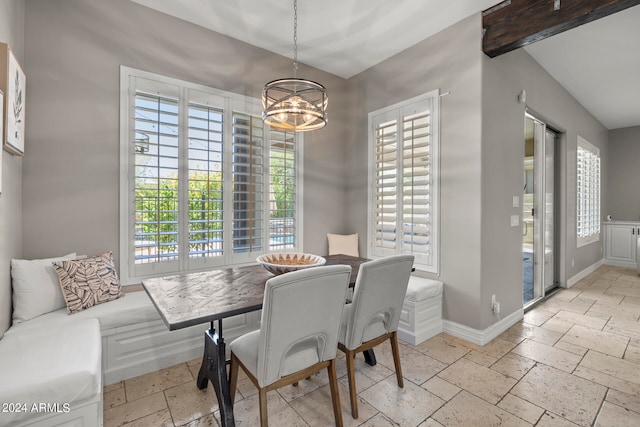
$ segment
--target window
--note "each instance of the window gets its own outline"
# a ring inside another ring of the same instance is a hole
[[[370,191],[369,198],[369,256],[378,257],[407,253],[414,255],[416,268],[437,273],[439,240],[438,231],[438,166],[439,138],[438,134],[439,92],[433,91],[428,93],[374,112],[369,114]]]
[[[594,146],[579,136],[578,135],[577,150],[577,245],[579,247],[599,240],[600,234],[600,197],[601,165],[599,153],[599,149]]]
[[[190,271],[254,261],[258,255],[271,251],[294,250],[301,246],[300,229],[301,186],[299,181],[301,152],[299,137],[292,133],[272,130],[260,120],[261,106],[258,100],[128,68],[122,66],[121,75],[121,230],[121,270],[124,281],[154,275]]]

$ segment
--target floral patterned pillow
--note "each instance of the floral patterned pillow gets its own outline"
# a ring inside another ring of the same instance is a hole
[[[91,257],[67,261],[60,261],[53,264],[59,281],[69,314],[77,313],[92,306],[117,299],[124,295],[114,264],[111,252],[107,252]]]

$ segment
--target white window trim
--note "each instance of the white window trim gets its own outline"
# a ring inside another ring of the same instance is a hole
[[[582,237],[578,235],[578,198],[579,196],[577,187],[578,177],[577,163],[578,161],[578,149],[581,148],[596,154],[600,159],[600,150],[585,139],[578,135],[577,137],[576,158],[576,225],[575,229],[576,233],[576,244],[578,248],[600,241],[600,236],[602,227],[600,223],[599,231],[588,236]],[[600,206],[598,210],[601,213],[602,193],[602,163],[600,163],[600,177],[599,179],[600,187],[598,191],[598,195]],[[600,215],[598,215],[599,220],[600,222]]]
[[[119,143],[120,157],[119,190],[119,240],[120,279],[124,285],[139,283],[141,279],[169,274],[180,274],[211,269],[211,266],[198,269],[165,271],[161,265],[154,273],[142,275],[133,275],[133,269],[130,263],[130,254],[133,249],[133,244],[130,240],[129,220],[132,214],[129,196],[129,178],[133,172],[130,162],[129,143],[129,137],[131,129],[130,117],[131,97],[130,89],[132,77],[155,81],[164,84],[180,87],[180,91],[185,89],[200,91],[213,96],[220,96],[226,98],[225,111],[231,111],[230,104],[251,105],[261,110],[261,100],[157,74],[121,65],[120,70],[120,139]],[[289,251],[299,252],[303,247],[304,214],[303,210],[304,190],[303,183],[304,169],[304,136],[299,133],[296,137],[296,189],[296,237],[295,248]],[[268,243],[269,223],[269,185],[265,180],[264,190],[265,211],[263,228],[266,234],[265,239]],[[242,262],[230,262],[231,251],[227,250],[222,263],[213,267],[248,265],[255,263],[255,258],[248,258]],[[265,137],[265,170],[269,170],[268,141]],[[225,229],[225,241],[231,230]],[[269,246],[267,242],[264,253],[268,252]],[[225,171],[225,180],[227,176]]]
[[[432,218],[432,233],[431,237],[433,248],[431,265],[415,262],[414,267],[418,270],[439,275],[440,231],[440,113],[440,90],[437,89],[377,110],[368,114],[368,188],[367,209],[368,213],[367,232],[367,257],[374,259],[380,257],[374,255],[374,237],[373,233],[374,225],[374,212],[372,200],[375,196],[375,181],[374,177],[375,163],[375,137],[373,127],[373,120],[383,114],[389,114],[399,118],[401,114],[393,114],[394,110],[401,111],[404,106],[429,99],[433,101],[431,116],[431,134],[432,138],[431,153],[432,162],[430,171],[433,181],[431,188]],[[403,120],[399,120],[400,125]]]

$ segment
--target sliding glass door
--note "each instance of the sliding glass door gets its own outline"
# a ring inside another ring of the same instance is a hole
[[[523,304],[526,306],[545,296],[545,291],[555,286],[556,282],[555,221],[555,149],[557,134],[548,128],[545,124],[527,113],[525,120],[524,178],[522,211],[523,225]]]

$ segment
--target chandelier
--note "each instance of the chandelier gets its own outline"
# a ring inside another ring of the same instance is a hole
[[[293,73],[294,77],[275,80],[268,83],[263,87],[262,96],[263,112],[262,116],[265,123],[275,129],[298,132],[309,131],[319,129],[325,126],[327,122],[327,108],[328,100],[326,88],[322,85],[310,80],[296,78],[298,66],[297,59],[297,0],[294,0],[294,38]]]

